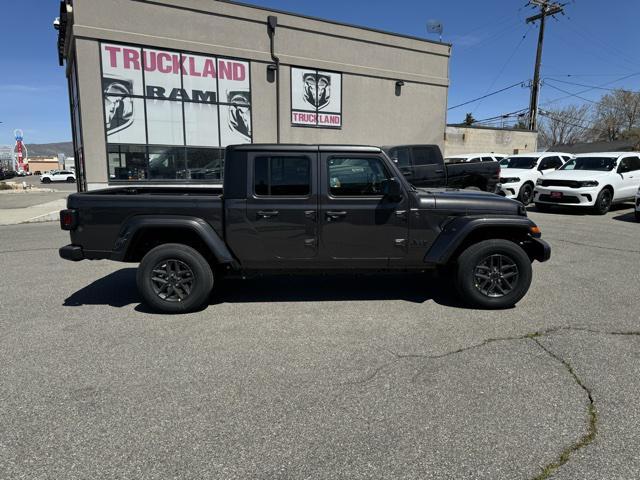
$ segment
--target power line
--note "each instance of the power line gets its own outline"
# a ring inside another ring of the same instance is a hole
[[[572,93],[568,91],[547,83],[546,86],[548,86],[563,93],[568,94],[569,97],[575,97],[587,102],[593,103],[595,104],[599,102],[592,100],[591,100],[581,96],[577,94]]]
[[[501,68],[496,76],[487,89],[485,94],[491,91],[495,84],[502,75],[509,64],[524,42],[528,34],[531,29],[531,25],[528,30],[527,29],[513,51]],[[480,99],[476,105],[472,108],[472,113],[479,107],[483,99]]]
[[[542,105],[546,105],[560,101],[569,98],[573,97],[576,95],[580,95],[596,89],[596,87],[591,87],[586,89],[567,96],[548,101],[543,103]],[[597,87],[603,87],[636,76],[640,75],[640,72],[635,72],[617,79],[601,84]]]
[[[610,88],[590,85],[562,80],[551,78],[546,78],[545,81],[559,82],[562,83],[577,86],[584,87],[601,90],[608,91],[615,91],[620,90],[632,93],[640,93],[635,91],[619,88]],[[568,93],[570,92],[565,92]]]
[[[521,81],[501,89],[471,100],[462,103],[448,108],[448,110],[452,110],[471,103],[478,101],[508,90],[521,85],[524,83]]]

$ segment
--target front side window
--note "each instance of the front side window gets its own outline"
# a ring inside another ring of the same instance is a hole
[[[382,182],[390,177],[386,168],[383,162],[380,158],[354,158],[343,157],[339,158],[331,158],[328,162],[328,168],[329,188],[331,196],[377,196],[382,194]]]
[[[411,166],[410,152],[409,148],[401,147],[403,148],[395,148],[390,151],[390,157],[398,167],[403,168],[407,168]]]
[[[310,194],[311,188],[311,160],[307,157],[277,157],[256,157],[254,165],[254,190],[256,195],[263,196],[306,196]]]

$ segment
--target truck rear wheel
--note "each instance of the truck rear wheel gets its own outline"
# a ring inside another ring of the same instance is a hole
[[[456,274],[456,288],[462,300],[471,306],[488,309],[500,309],[512,307],[525,296],[530,286],[532,279],[531,261],[523,249],[511,241],[498,239],[483,241],[469,247],[458,258]]]
[[[137,287],[146,304],[154,310],[165,313],[185,313],[199,309],[207,303],[212,289],[214,280],[211,268],[206,259],[196,250],[188,246],[180,244],[163,244],[149,251],[142,260],[137,271]]]

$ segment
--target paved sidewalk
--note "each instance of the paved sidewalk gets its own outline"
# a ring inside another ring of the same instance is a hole
[[[11,225],[23,223],[31,223],[53,221],[58,220],[59,210],[66,208],[66,198],[60,198],[55,200],[25,207],[19,208],[0,209],[0,225]]]

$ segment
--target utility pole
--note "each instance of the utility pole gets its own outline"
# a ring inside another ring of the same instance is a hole
[[[536,58],[533,82],[531,88],[531,95],[529,113],[529,130],[537,130],[537,122],[540,86],[540,71],[543,48],[545,25],[545,21],[546,17],[555,15],[559,13],[564,13],[564,5],[550,2],[550,0],[530,0],[529,5],[540,8],[540,13],[526,19],[527,24],[540,20],[540,24]]]

